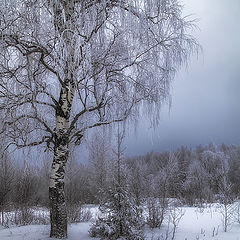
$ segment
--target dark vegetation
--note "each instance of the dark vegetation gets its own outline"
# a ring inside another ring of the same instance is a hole
[[[183,204],[192,205],[198,205],[207,202],[223,201],[226,197],[228,201],[232,201],[238,197],[240,192],[240,148],[236,146],[230,146],[222,145],[217,147],[212,144],[205,146],[198,146],[194,149],[182,147],[173,152],[161,152],[163,153],[152,152],[145,155],[128,158],[123,160],[123,163],[127,172],[126,176],[131,194],[135,196],[136,201],[140,204],[143,199],[148,199],[148,204],[151,205],[150,198],[159,198],[161,199],[174,198],[180,199]],[[48,160],[44,160],[39,166],[27,164],[17,165],[5,154],[1,156],[0,179],[0,205],[2,210],[6,211],[16,208],[20,208],[24,206],[41,206],[48,207],[48,178],[50,166]],[[90,164],[84,164],[80,163],[75,159],[71,159],[67,168],[66,183],[66,196],[68,205],[92,203],[97,204],[101,201],[99,191],[108,187],[112,177],[111,160],[115,156],[102,156],[98,151],[98,157],[90,155]],[[162,205],[167,204],[162,201]]]

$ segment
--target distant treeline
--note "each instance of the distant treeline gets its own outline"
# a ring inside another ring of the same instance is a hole
[[[132,195],[140,202],[144,199],[151,197],[162,198],[176,198],[180,199],[182,203],[190,205],[199,204],[206,202],[223,201],[232,201],[240,196],[240,146],[228,146],[224,144],[217,146],[210,144],[206,146],[198,146],[193,149],[186,147],[182,147],[172,152],[167,151],[162,153],[152,152],[145,155],[127,158],[123,159],[122,161],[128,180],[128,185]],[[36,167],[26,164],[22,166],[16,164],[4,153],[0,160],[0,208],[6,210],[14,207],[25,206],[48,206],[48,184],[50,165],[50,160],[45,160]],[[65,188],[68,205],[88,203],[99,203],[99,190],[108,186],[115,162],[111,147],[105,145],[102,140],[96,139],[90,151],[88,164],[81,164],[75,159],[71,159],[67,167],[67,171]]]

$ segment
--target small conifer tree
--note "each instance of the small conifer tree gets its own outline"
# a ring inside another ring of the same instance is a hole
[[[99,217],[95,224],[94,223],[89,232],[92,237],[101,237],[101,239],[110,239],[112,240],[116,239],[139,240],[143,239],[142,229],[143,225],[142,211],[141,207],[137,205],[135,200],[133,196],[130,191],[128,183],[128,177],[127,170],[124,165],[122,161],[122,156],[123,152],[121,149],[121,145],[124,137],[124,133],[120,134],[118,127],[117,143],[116,160],[114,162],[113,171],[111,180],[108,187],[101,189],[99,195],[101,196],[99,209],[104,217]]]

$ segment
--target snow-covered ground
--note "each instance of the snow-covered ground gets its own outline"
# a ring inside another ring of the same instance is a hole
[[[213,206],[202,209],[194,207],[183,207],[182,209],[185,213],[180,222],[177,228],[177,232],[174,240],[240,240],[240,224],[236,223],[232,223],[227,232],[223,232],[222,216],[219,208],[217,208],[217,205],[211,205]],[[0,240],[49,240],[49,226],[43,225],[28,225],[30,226],[14,227],[4,229],[0,227]],[[68,240],[88,240],[92,239],[88,235],[88,230],[92,222],[82,223],[70,224],[68,230]],[[167,229],[167,224],[160,229],[156,229],[152,230],[146,229],[145,233],[146,239],[160,240],[165,239]],[[96,208],[91,208],[92,212],[97,213]],[[171,239],[170,234],[169,239]]]
[[[0,229],[0,240],[52,240],[52,238],[49,238],[50,226],[42,225],[28,225],[30,226],[25,226],[9,228],[5,229]],[[84,223],[70,224],[68,230],[68,239],[73,240],[86,240],[93,239],[88,236],[88,230],[91,224],[90,222],[86,222],[88,223]]]
[[[179,229],[176,235],[176,239],[184,239],[188,240],[192,239],[207,240],[240,240],[240,224],[231,223],[227,232],[225,233],[223,230],[222,216],[219,210],[213,207],[209,208],[205,208],[201,210],[194,208],[187,208],[185,215],[179,225]]]
[[[188,207],[182,208],[185,213],[181,219],[177,228],[176,237],[175,235],[175,240],[240,240],[240,224],[232,221],[228,228],[227,232],[223,232],[223,226],[221,210],[217,204],[204,208]],[[151,233],[154,239],[158,239],[160,236],[160,240],[165,239],[167,228],[166,224],[160,231],[156,231],[149,232],[149,237]]]

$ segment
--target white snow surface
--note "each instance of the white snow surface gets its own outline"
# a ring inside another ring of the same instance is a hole
[[[230,226],[228,227],[228,231],[226,232],[223,231],[223,227],[221,210],[218,204],[214,204],[209,206],[205,208],[189,207],[182,207],[185,213],[180,222],[177,228],[176,237],[175,235],[175,240],[240,240],[240,224],[232,221]],[[160,231],[153,230],[148,232],[148,239],[152,239],[157,240],[160,236],[160,240],[165,239],[167,228],[166,224]],[[169,239],[171,239],[171,235],[170,233]]]
[[[53,240],[53,238],[49,238],[50,226],[42,225],[30,225],[28,226],[15,227],[11,228],[3,229],[0,228],[0,240]],[[84,223],[70,224],[68,228],[68,239],[75,240],[86,240],[93,239],[89,237],[88,230],[89,229],[91,224],[90,222],[88,222]],[[93,238],[96,240],[97,240],[97,238]]]
[[[220,211],[216,204],[212,206],[200,209],[195,207],[182,207],[185,213],[180,222],[178,226],[176,235],[174,240],[240,240],[240,223],[232,223],[227,232],[223,232],[222,217]],[[49,236],[50,226],[42,225],[31,225],[27,226],[4,228],[0,227],[0,240],[52,240]],[[87,240],[94,239],[89,237],[88,232],[91,225],[91,222],[82,223],[70,224],[68,228],[68,240]],[[145,238],[151,240],[165,239],[167,227],[166,223],[160,230],[158,229],[151,230],[147,229],[145,231]],[[171,240],[171,234],[168,239]],[[212,235],[214,230],[214,236]]]

